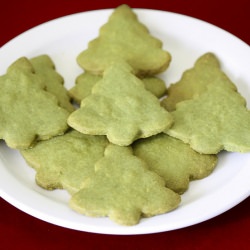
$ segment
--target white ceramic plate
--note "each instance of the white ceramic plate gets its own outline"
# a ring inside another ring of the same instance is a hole
[[[142,219],[138,225],[130,227],[119,226],[106,218],[91,218],[78,214],[69,208],[67,204],[69,196],[65,191],[58,190],[54,191],[46,191],[37,186],[34,181],[35,172],[24,161],[17,151],[7,148],[5,144],[0,142],[0,193],[1,197],[16,207],[33,216],[45,221],[68,228],[84,231],[108,234],[142,234],[166,231],[186,227],[204,221],[222,213],[231,208],[249,196],[250,192],[250,154],[227,153],[223,152],[219,156],[219,163],[213,174],[203,180],[191,182],[189,190],[182,197],[182,203],[177,209],[169,213],[150,218]],[[140,21],[146,25],[152,34],[162,40],[165,48],[172,54],[173,59],[170,68],[161,76],[169,83],[177,81],[185,69],[192,67],[195,60],[204,53],[209,51],[215,53],[221,61],[223,69],[237,86],[250,105],[250,53],[249,46],[237,38],[223,30],[202,21],[182,15],[167,12],[151,10],[135,9]],[[77,55],[87,47],[87,43],[98,35],[98,30],[107,20],[113,10],[102,10],[76,14],[48,22],[25,32],[9,42],[0,49],[0,74],[4,74],[7,68],[13,61],[22,56],[33,57],[42,54],[49,54],[55,63],[58,71],[63,75],[67,89],[73,85],[76,76],[82,72],[75,60]]]

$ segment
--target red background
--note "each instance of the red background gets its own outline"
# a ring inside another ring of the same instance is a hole
[[[167,249],[179,249],[183,250],[188,249],[235,249],[239,250],[250,249],[250,239],[249,235],[250,221],[249,206],[250,208],[250,198],[248,198],[240,204],[221,215],[202,223],[182,229],[161,233],[131,236],[115,236],[81,232],[60,227],[34,218],[17,209],[0,198],[0,249],[99,249],[152,249],[156,250]],[[114,8],[121,4],[126,3],[134,8],[146,8],[164,10],[184,14],[206,21],[224,29],[250,44],[249,20],[250,8],[250,4],[249,0],[239,0],[235,2],[226,0],[212,0],[208,1],[194,0],[154,0],[149,2],[139,1],[129,1],[123,2],[115,0],[103,1],[60,0],[26,1],[2,0],[0,11],[0,46],[24,31],[44,22],[66,15],[91,10],[107,8]]]

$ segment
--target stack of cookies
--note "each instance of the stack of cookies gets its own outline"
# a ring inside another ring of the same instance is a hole
[[[207,53],[198,58],[193,68],[186,70],[179,81],[170,85],[169,89],[159,75],[169,67],[171,60],[170,52],[163,50],[163,45],[160,40],[152,36],[146,26],[142,24],[129,6],[121,5],[112,13],[107,22],[100,29],[99,36],[88,43],[88,48],[80,53],[76,59],[83,72],[76,79],[75,85],[68,91],[63,84],[63,78],[56,70],[50,56],[44,55],[29,59],[22,57],[12,64],[0,79],[2,85],[0,138],[4,139],[9,147],[19,150],[28,164],[36,170],[36,183],[47,190],[64,189],[71,193],[70,206],[83,215],[99,217],[106,216],[120,225],[136,225],[142,217],[148,217],[168,212],[177,208],[181,201],[181,195],[188,189],[190,181],[204,178],[212,173],[217,163],[217,154],[222,150],[238,152],[250,152],[250,114],[246,107],[246,101],[237,91],[236,87],[221,69],[219,61],[213,53]]]

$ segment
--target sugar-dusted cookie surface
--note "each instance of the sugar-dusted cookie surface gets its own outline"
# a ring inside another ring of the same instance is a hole
[[[144,139],[139,140],[133,144],[133,148],[134,154],[145,161],[149,167],[150,170],[155,172],[159,175],[164,178],[167,187],[180,194],[184,193],[188,189],[190,181],[194,180],[201,179],[209,175],[214,169],[217,163],[217,155],[210,155],[200,154],[195,151],[191,149],[189,145],[182,142],[182,141],[169,136],[161,132],[160,134]]]
[[[46,90],[51,93],[55,95],[57,98],[60,106],[71,112],[75,109],[74,108],[70,101],[70,97],[69,97],[67,89],[64,86],[64,80],[62,76],[56,71],[54,62],[52,60],[48,55],[41,55],[30,59],[30,61],[37,75],[38,74],[43,79],[46,86]]]
[[[210,84],[204,93],[189,100],[180,102],[177,106],[176,111],[171,112],[175,121],[173,126],[165,131],[168,134],[190,144],[191,147],[198,152],[206,154],[214,154],[224,149],[224,150],[238,152],[250,152],[250,112],[246,107],[246,101],[238,92],[229,85],[228,86],[217,84]]]
[[[76,192],[80,189],[82,182],[94,173],[94,163],[103,157],[105,148],[108,142],[105,136],[95,136],[85,135],[73,130],[62,135],[52,138],[49,140],[39,142],[32,149],[21,150],[21,153],[29,165],[36,170],[36,181],[39,186],[50,190],[58,188],[64,188],[71,194]]]
[[[109,18],[107,23],[100,28],[99,35],[97,38],[89,42],[88,48],[80,53],[77,58],[77,62],[83,69],[95,74],[101,75],[110,64],[120,59],[124,60],[132,66],[136,75],[154,75],[164,71],[168,66],[171,60],[170,54],[162,49],[162,42],[158,39],[152,36],[145,25],[139,22],[137,16],[129,6],[125,5],[121,5],[115,9]]]
[[[91,94],[81,102],[81,107],[70,115],[68,119],[68,124],[75,129],[83,133],[97,135],[107,135],[110,142],[123,146],[129,145],[136,139],[150,136],[158,133],[171,126],[173,121],[172,117],[165,109],[161,107],[158,99],[151,93],[145,89],[142,81],[131,73],[131,69],[128,64],[118,64],[118,63],[109,67],[104,73],[103,78],[94,87]]]
[[[103,77],[96,75],[94,75],[88,72],[84,72],[76,78],[76,84],[69,90],[69,94],[76,103],[80,104],[81,101],[86,97],[91,94],[91,93],[93,86]],[[141,79],[144,84],[145,88],[157,97],[160,98],[165,95],[166,91],[166,87],[165,83],[162,79],[155,77],[151,76],[153,77],[146,77]]]
[[[198,95],[204,92],[209,84],[225,84],[226,86],[231,85],[231,87],[235,89],[234,85],[224,72],[221,69],[219,60],[215,54],[208,52],[197,59],[193,68],[186,70],[179,81],[173,84],[171,84],[167,91],[167,97],[163,99],[162,104],[168,111],[172,111],[176,109],[176,104],[182,101],[186,100],[191,99],[196,95]]]
[[[131,147],[122,147],[110,144],[106,149],[104,157],[96,163],[96,173],[88,180],[80,191],[73,195],[69,205],[75,210],[83,214],[96,217],[107,216],[112,220],[119,224],[126,225],[133,225],[137,224],[142,216],[147,217],[165,213],[176,208],[180,202],[180,196],[166,187],[163,179],[153,172],[148,170],[144,161],[133,155]]]
[[[0,84],[1,88],[0,97],[0,117],[1,121],[0,126],[0,138],[4,139],[9,147],[21,149],[31,147],[36,141],[41,140],[48,139],[59,134],[63,134],[68,129],[67,120],[69,112],[58,106],[58,102],[55,96],[44,90],[45,86],[44,87],[43,79],[36,74],[31,64],[27,58],[23,57],[13,63],[8,69],[6,74],[0,77]]]

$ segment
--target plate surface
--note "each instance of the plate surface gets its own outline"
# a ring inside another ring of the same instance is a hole
[[[63,190],[49,191],[43,190],[34,183],[35,172],[25,162],[18,151],[7,148],[4,142],[0,142],[0,194],[2,198],[21,210],[42,220],[64,227],[82,231],[109,234],[145,234],[172,230],[189,226],[209,219],[222,213],[231,208],[249,196],[250,192],[250,154],[228,153],[224,152],[220,153],[218,166],[210,176],[202,180],[191,182],[189,190],[183,195],[181,205],[175,210],[169,213],[150,218],[142,219],[138,225],[130,227],[119,226],[106,218],[91,218],[78,214],[69,208],[68,203],[69,195]],[[189,17],[177,14],[155,10],[135,9],[140,21],[148,27],[152,35],[162,40],[165,48],[171,53],[173,58],[169,69],[160,76],[169,84],[175,82],[180,78],[183,71],[193,66],[194,61],[205,52],[214,52],[221,61],[222,68],[237,86],[240,92],[247,100],[249,108],[250,102],[250,53],[249,46],[239,39],[219,28],[205,22]],[[113,10],[100,10],[76,14],[64,17],[45,23],[23,33],[9,42],[0,49],[0,75],[4,74],[7,68],[13,61],[22,56],[33,57],[42,54],[48,54],[54,61],[58,72],[65,78],[65,86],[69,88],[74,85],[75,78],[82,72],[75,60],[77,55],[86,48],[88,42],[98,36],[99,29],[106,21]]]

